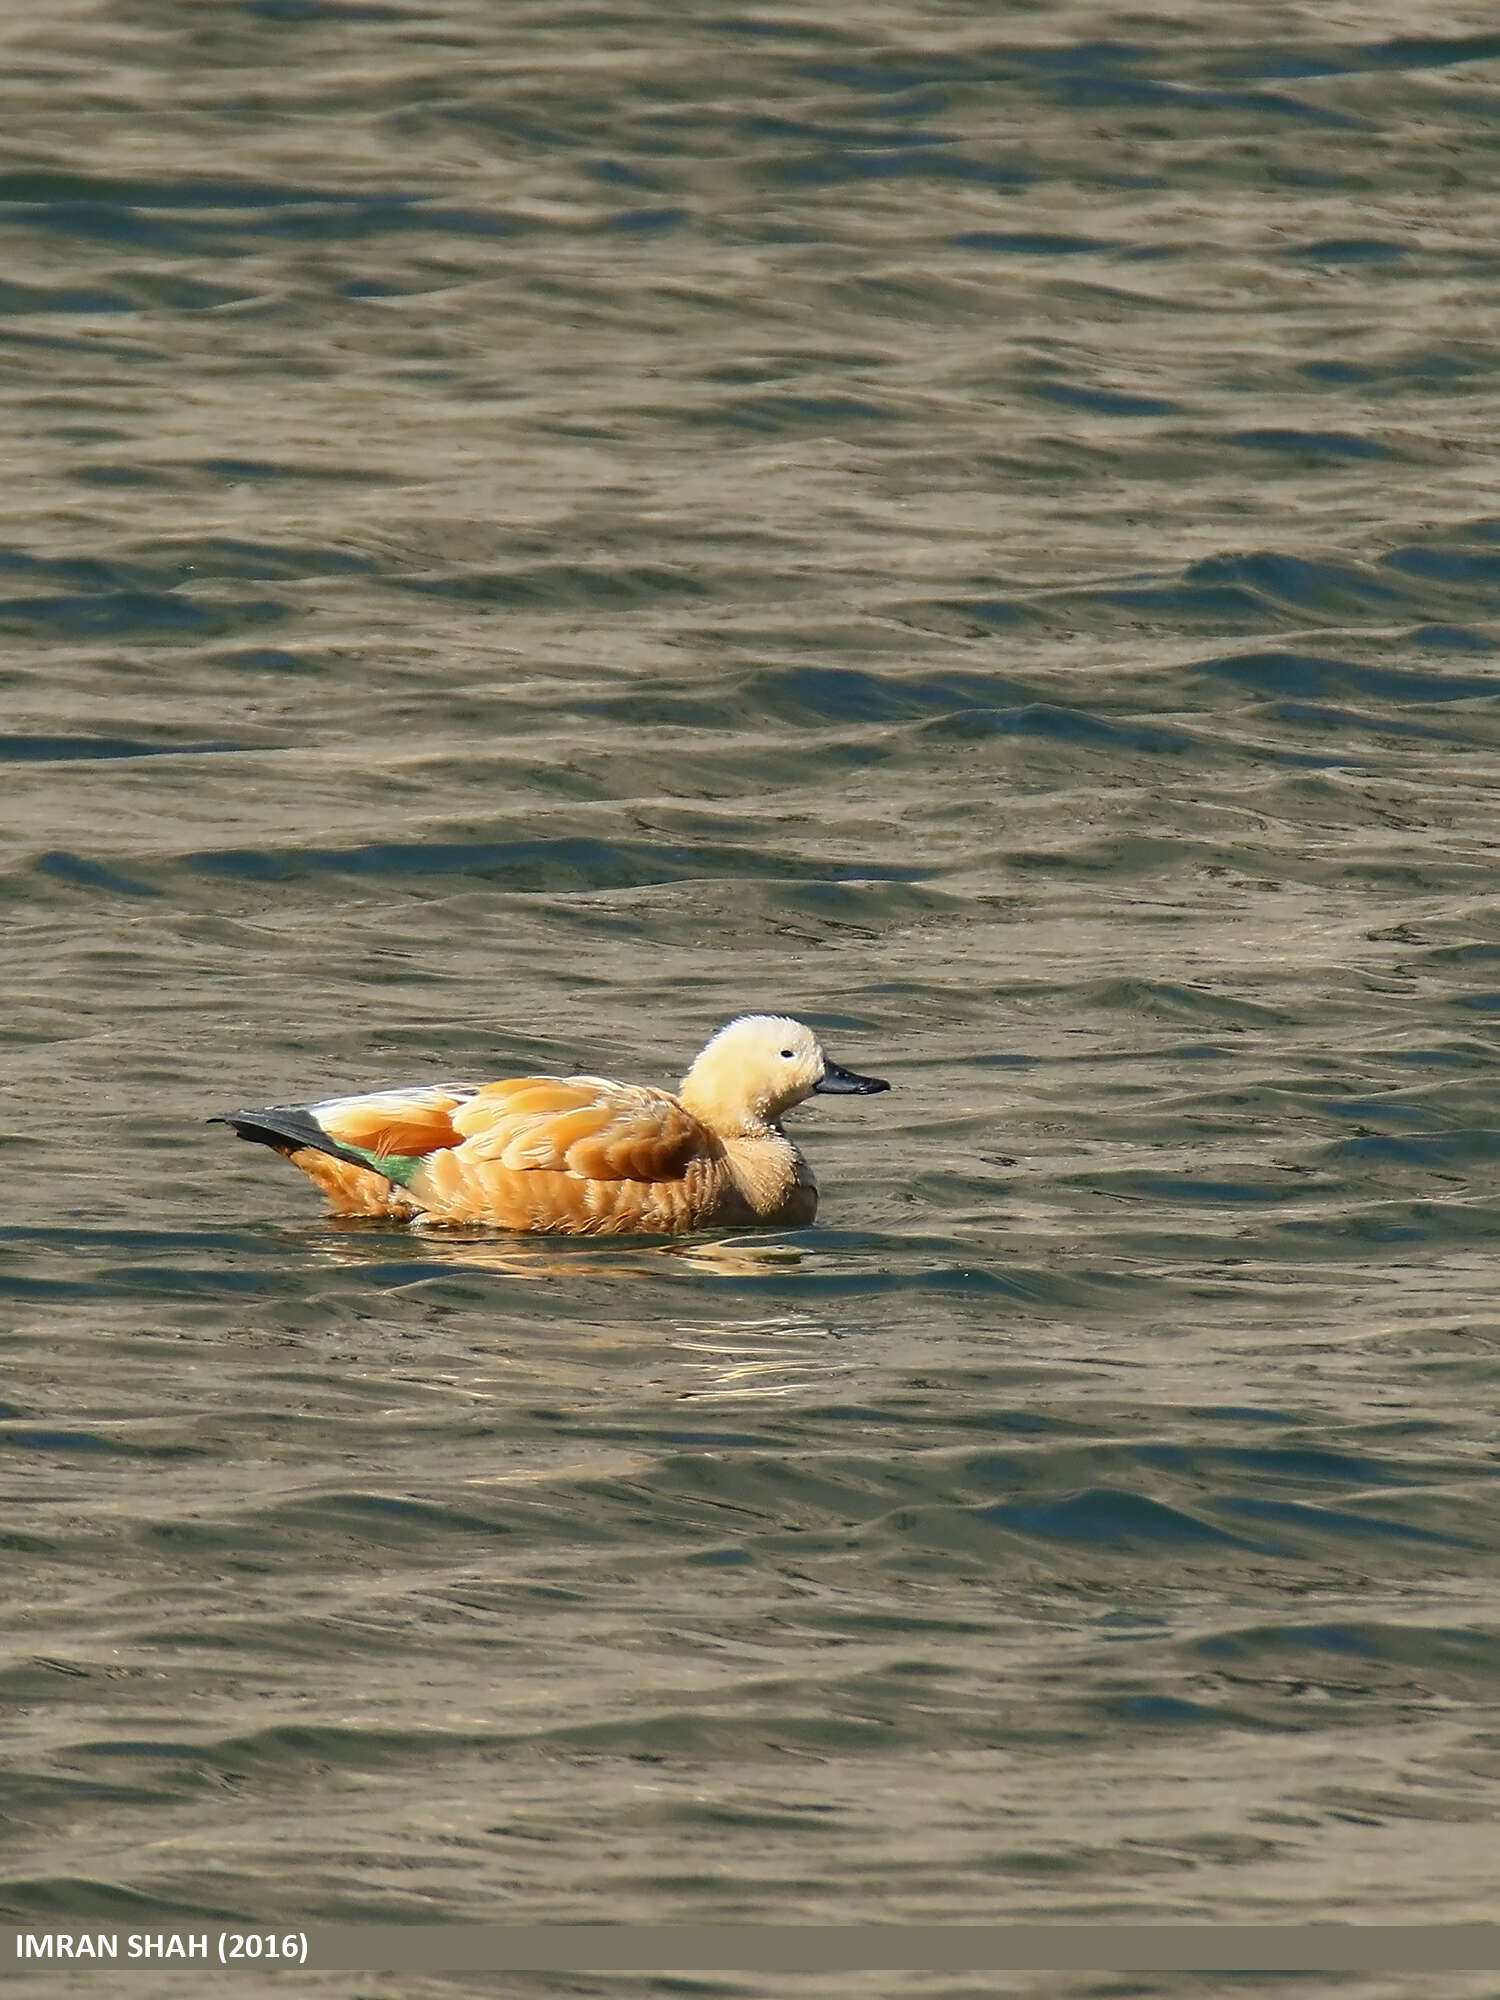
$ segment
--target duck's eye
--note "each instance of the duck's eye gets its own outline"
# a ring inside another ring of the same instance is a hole
[[[792,1059],[794,1052],[790,1049],[783,1049],[780,1053],[783,1059]]]

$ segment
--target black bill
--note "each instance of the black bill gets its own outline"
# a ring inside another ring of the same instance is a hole
[[[885,1091],[891,1087],[888,1081],[855,1073],[825,1060],[824,1076],[814,1087],[814,1094],[873,1094]]]

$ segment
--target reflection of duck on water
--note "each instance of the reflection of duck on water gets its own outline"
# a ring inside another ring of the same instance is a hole
[[[745,1016],[722,1029],[696,1058],[678,1094],[591,1077],[520,1077],[480,1087],[418,1087],[224,1116],[241,1137],[271,1146],[315,1181],[338,1213],[451,1225],[478,1225],[565,1235],[681,1233],[706,1227],[800,1226],[813,1220],[819,1196],[810,1166],[781,1128],[781,1115],[813,1093],[868,1094],[890,1088],[883,1080],[857,1075],[827,1061],[811,1029],[786,1017]]]
[[[783,1241],[707,1235],[689,1240],[664,1242],[602,1243],[572,1239],[502,1236],[490,1228],[456,1226],[417,1237],[394,1237],[378,1217],[340,1215],[282,1231],[288,1242],[338,1264],[379,1266],[384,1276],[424,1283],[441,1270],[454,1269],[500,1274],[537,1282],[561,1279],[658,1280],[675,1277],[771,1277],[806,1263],[807,1252]],[[400,1246],[401,1264],[391,1264],[394,1244]]]

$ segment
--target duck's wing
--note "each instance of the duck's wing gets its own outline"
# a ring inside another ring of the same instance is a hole
[[[680,1180],[692,1160],[715,1157],[721,1150],[710,1131],[669,1092],[590,1076],[532,1077],[504,1080],[485,1086],[452,1112],[451,1123],[462,1139],[462,1158],[494,1163],[510,1171],[532,1170],[562,1172],[582,1180],[656,1182]]]
[[[308,1115],[319,1129],[339,1146],[377,1161],[415,1160],[462,1143],[453,1118],[477,1094],[471,1086],[418,1086],[385,1090],[333,1099],[308,1107]]]
[[[452,1149],[462,1143],[451,1122],[453,1113],[474,1095],[473,1088],[419,1086],[330,1099],[311,1106],[282,1106],[224,1114],[216,1121],[230,1125],[240,1137],[267,1145],[309,1176],[340,1213],[409,1219],[418,1211],[403,1191],[430,1155]]]

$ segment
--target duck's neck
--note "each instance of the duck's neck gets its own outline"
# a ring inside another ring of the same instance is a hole
[[[817,1188],[810,1164],[778,1125],[762,1125],[752,1132],[718,1135],[737,1188],[753,1213],[762,1220],[783,1219],[790,1224],[810,1221],[817,1205]]]
[[[754,1217],[760,1220],[810,1221],[818,1198],[811,1167],[783,1130],[778,1120],[745,1103],[743,1092],[723,1088],[712,1063],[696,1065],[684,1081],[678,1096],[684,1107],[710,1131],[721,1145],[737,1191]]]
[[[741,1093],[727,1089],[714,1069],[702,1063],[689,1072],[678,1093],[680,1101],[693,1116],[722,1139],[767,1137],[781,1128],[746,1103]]]

